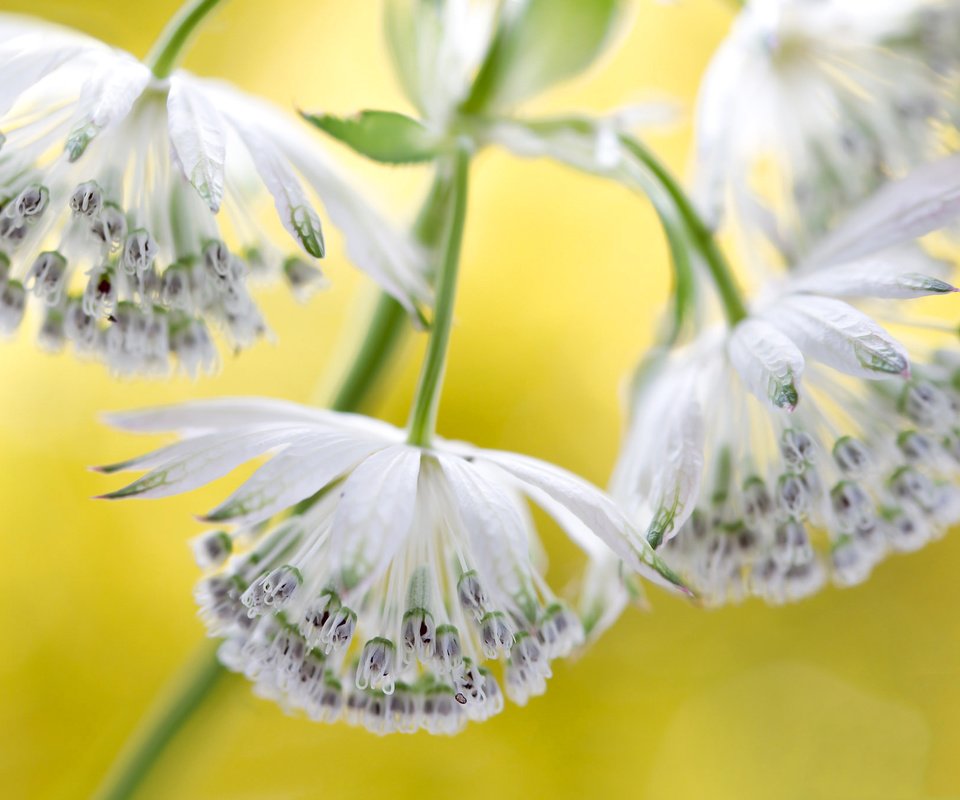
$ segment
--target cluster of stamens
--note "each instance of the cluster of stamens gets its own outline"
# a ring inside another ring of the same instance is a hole
[[[220,652],[223,664],[253,680],[259,694],[305,712],[312,719],[329,722],[341,719],[380,734],[424,730],[437,734],[455,734],[470,720],[482,721],[502,711],[505,695],[519,705],[545,691],[553,659],[564,656],[584,640],[580,620],[545,587],[506,598],[498,586],[492,594],[474,569],[455,556],[448,563],[435,539],[431,545],[425,531],[415,531],[386,574],[370,585],[336,566],[318,570],[324,541],[309,510],[270,529],[245,553],[233,552],[245,535],[214,531],[196,541],[198,562],[211,572],[198,584],[196,596],[210,633],[225,639]],[[496,673],[502,670],[504,691],[500,687]]]
[[[825,429],[791,420],[781,426],[777,456],[764,469],[755,461],[735,464],[728,449],[720,452],[714,460],[712,492],[662,550],[664,555],[710,603],[719,604],[757,594],[773,604],[796,600],[816,592],[829,579],[841,586],[861,583],[888,553],[918,550],[960,518],[960,492],[955,486],[960,467],[960,395],[957,391],[960,363],[942,351],[930,366],[915,371],[915,377],[901,386],[883,382],[867,383],[861,422],[867,421],[859,435],[833,434],[832,443]]]
[[[46,214],[55,215],[46,186],[31,184],[0,206],[0,331],[9,334],[18,328],[25,314],[28,293],[36,296],[44,309],[38,338],[46,349],[59,350],[69,341],[78,351],[102,357],[116,373],[168,373],[174,355],[187,373],[211,370],[218,358],[206,321],[215,321],[235,347],[247,347],[266,331],[262,318],[245,285],[248,274],[263,264],[256,250],[240,255],[229,250],[222,240],[195,238],[175,262],[160,266],[158,242],[147,228],[129,228],[127,213],[107,198],[104,189],[92,180],[76,186],[69,199],[69,220],[59,249],[38,251],[27,266],[17,256],[41,236],[32,235]],[[295,290],[316,281],[320,271],[296,256],[284,263],[284,273]],[[80,272],[84,278],[79,282],[73,278]]]
[[[252,214],[252,181],[228,175],[226,193],[233,199],[226,215],[217,215],[178,168],[167,131],[165,87],[148,88],[125,119],[105,132],[54,111],[25,105],[1,121],[6,127],[0,145],[0,334],[13,334],[24,320],[31,294],[41,312],[38,337],[43,347],[56,351],[70,343],[79,353],[99,358],[119,374],[166,374],[176,361],[187,374],[211,370],[218,361],[212,331],[219,329],[233,349],[248,347],[266,332],[265,323],[247,288],[248,278],[281,270],[296,291],[305,293],[321,275],[305,256],[282,259]],[[301,207],[294,212],[308,216],[296,230],[305,248],[319,256],[319,221],[312,209]],[[228,237],[247,243],[233,250],[224,243]]]

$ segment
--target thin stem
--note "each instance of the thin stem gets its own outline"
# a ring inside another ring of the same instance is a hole
[[[188,0],[167,24],[154,44],[144,62],[151,70],[156,78],[161,79],[168,77],[177,65],[184,49],[200,24],[223,0]]]
[[[734,326],[748,315],[747,308],[729,265],[717,244],[713,232],[703,220],[679,183],[657,156],[638,140],[622,134],[621,142],[651,173],[672,201],[697,251],[701,256],[716,286],[729,324]]]
[[[454,157],[454,166],[450,200],[452,206],[448,220],[436,288],[435,310],[430,336],[410,419],[408,443],[419,446],[427,446],[433,435],[451,333],[467,200],[469,163],[470,157],[466,147],[461,146]]]
[[[149,716],[139,733],[122,753],[95,796],[99,800],[124,800],[132,796],[159,756],[216,685],[227,673],[217,660],[215,643],[204,642],[190,662],[185,666],[170,692]]]

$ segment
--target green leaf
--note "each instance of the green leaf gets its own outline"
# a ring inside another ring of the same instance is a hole
[[[362,111],[355,116],[344,118],[325,114],[315,115],[301,112],[305,119],[321,130],[345,144],[360,154],[376,161],[392,164],[420,163],[431,161],[449,150],[446,141],[429,130],[418,121],[399,113],[384,111]]]
[[[602,51],[624,5],[623,0],[525,0],[502,8],[497,32],[463,109],[470,113],[490,112],[510,106],[527,99],[556,83],[574,76],[585,70]]]

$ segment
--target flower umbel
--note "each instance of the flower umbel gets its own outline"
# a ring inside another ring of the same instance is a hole
[[[952,0],[900,0],[863,3],[858,0],[753,0],[747,3],[709,67],[701,88],[697,112],[698,168],[698,198],[712,221],[718,222],[725,206],[733,209],[736,222],[793,257],[826,232],[846,208],[878,188],[891,175],[900,175],[944,151],[944,132],[960,123],[960,109],[955,84],[959,70],[960,12]]]
[[[97,355],[119,373],[167,372],[173,355],[188,373],[211,368],[217,360],[209,325],[221,329],[233,347],[246,347],[266,332],[266,325],[248,290],[248,280],[259,275],[283,275],[298,294],[319,284],[321,276],[314,262],[324,254],[323,234],[312,196],[320,196],[332,218],[346,230],[356,262],[410,308],[426,296],[414,248],[383,225],[328,167],[317,145],[274,108],[216,82],[197,79],[181,71],[159,80],[138,60],[92,39],[39,23],[0,17],[0,263],[0,331],[10,333],[20,325],[31,292],[45,312],[39,339],[51,349],[70,341],[78,351]],[[269,197],[290,239],[275,238],[263,227],[260,212]]]
[[[622,501],[664,556],[709,602],[720,603],[755,593],[774,603],[797,599],[817,591],[829,578],[841,585],[860,583],[887,553],[919,549],[960,518],[960,438],[960,395],[957,391],[960,357],[953,343],[932,348],[891,301],[957,291],[940,277],[911,271],[916,264],[929,268],[935,261],[903,246],[856,262],[822,268],[805,267],[760,293],[748,317],[731,328],[707,330],[688,346],[661,354],[638,376],[631,429],[613,480],[611,493]],[[848,300],[854,300],[901,330],[909,349]]]
[[[552,659],[568,655],[585,637],[581,620],[553,591],[544,577],[543,557],[523,496],[539,505],[592,556],[607,545],[631,570],[670,587],[680,583],[608,497],[586,482],[558,468],[527,457],[437,440],[427,449],[408,445],[403,431],[363,417],[311,409],[277,400],[235,400],[197,403],[111,417],[116,426],[141,433],[178,429],[184,440],[103,471],[149,469],[145,476],[107,497],[161,497],[195,488],[262,454],[275,455],[205,519],[234,528],[207,533],[194,543],[199,562],[209,573],[197,586],[197,598],[211,635],[225,638],[220,651],[223,664],[250,677],[262,694],[325,722],[344,718],[376,732],[455,733],[470,719],[482,720],[502,710],[503,696],[493,666],[500,661],[505,695],[520,705],[544,691]]]

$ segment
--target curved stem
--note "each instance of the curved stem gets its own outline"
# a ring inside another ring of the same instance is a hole
[[[158,79],[167,78],[177,65],[184,49],[200,24],[223,0],[188,0],[167,24],[154,44],[144,62]]]
[[[732,327],[748,315],[747,308],[729,265],[717,244],[712,230],[704,222],[679,183],[657,157],[641,141],[623,134],[620,138],[625,148],[645,166],[670,198],[693,243],[708,269],[715,284],[728,321]]]
[[[412,445],[427,446],[433,436],[452,326],[462,240],[466,213],[469,161],[470,157],[466,148],[461,146],[454,157],[454,168],[450,199],[452,206],[448,220],[437,281],[434,319],[410,418],[408,441]]]
[[[216,644],[205,642],[178,676],[175,686],[145,721],[141,731],[121,755],[95,796],[98,800],[124,800],[131,797],[158,757],[215,686],[227,673],[216,658]]]
[[[676,341],[690,307],[695,289],[690,250],[695,251],[704,262],[716,286],[727,318],[731,326],[746,317],[748,312],[729,265],[717,244],[712,230],[702,219],[680,184],[656,155],[640,141],[624,134],[619,134],[620,142],[642,169],[644,179],[639,184],[654,206],[666,234],[675,276],[673,320],[665,343]],[[598,130],[597,121],[584,117],[561,117],[530,121],[466,116],[460,121],[465,131],[483,140],[492,122],[521,126],[549,143],[550,138],[560,132],[570,132],[582,137],[596,137]],[[565,156],[563,148],[559,146],[554,152],[559,160],[578,169],[614,179],[636,189],[638,182],[634,174],[598,165],[585,167],[582,157]]]

